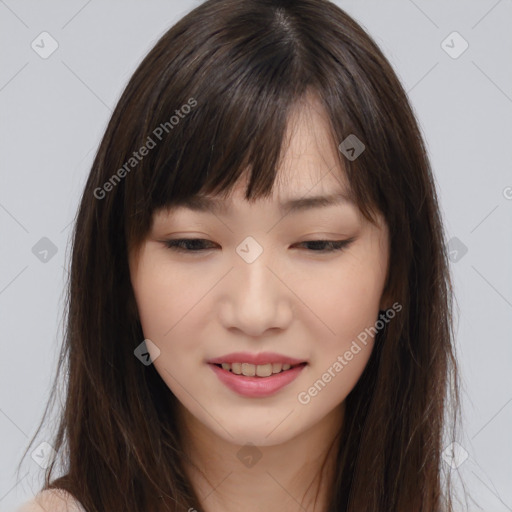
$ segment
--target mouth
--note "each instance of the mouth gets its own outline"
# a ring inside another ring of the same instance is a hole
[[[227,363],[209,362],[209,365],[220,381],[222,383],[232,391],[243,397],[250,398],[264,398],[269,397],[291,384],[302,372],[309,363],[303,362],[295,364],[287,363],[268,363],[255,365],[250,363]]]
[[[210,363],[228,372],[244,377],[263,377],[261,378],[269,377],[287,372],[295,368],[307,365],[306,362],[291,365],[287,363],[275,363],[259,364],[257,365],[248,363],[233,362],[235,363]]]

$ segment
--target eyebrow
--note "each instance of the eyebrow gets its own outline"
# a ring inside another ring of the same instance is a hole
[[[353,199],[341,192],[325,195],[319,195],[288,199],[278,205],[280,212],[288,214],[312,209],[321,208],[344,204],[354,204]],[[194,196],[175,202],[169,206],[169,210],[174,210],[181,207],[189,209],[198,212],[209,212],[221,214],[225,214],[230,210],[230,206],[222,199],[205,196]]]

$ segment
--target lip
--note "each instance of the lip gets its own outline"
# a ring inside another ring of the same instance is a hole
[[[213,364],[232,363],[248,363],[256,365],[261,365],[271,363],[286,363],[291,365],[291,366],[303,363],[307,361],[289,357],[281,354],[270,352],[264,352],[256,354],[253,354],[245,352],[236,352],[207,360],[207,363]]]
[[[209,365],[215,373],[221,382],[233,391],[245,397],[260,398],[271,396],[297,378],[307,364],[303,364],[277,374],[274,374],[268,377],[248,377],[241,375],[234,374],[228,370],[225,370],[215,365],[221,363],[210,363]],[[233,362],[241,362],[237,360]]]

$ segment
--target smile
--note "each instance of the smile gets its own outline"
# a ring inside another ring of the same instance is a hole
[[[233,363],[227,363],[217,364],[217,366],[238,375],[243,375],[249,377],[266,377],[286,371],[293,367],[300,366],[298,365],[291,365],[287,363],[271,363],[254,365],[256,364],[235,362]]]
[[[222,364],[209,363],[209,365],[222,383],[231,390],[244,397],[261,398],[273,395],[296,379],[307,365],[307,363],[302,363],[294,365],[277,363],[271,363],[260,365],[255,365],[248,363],[220,363]]]

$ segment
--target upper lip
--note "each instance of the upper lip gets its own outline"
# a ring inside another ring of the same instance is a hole
[[[248,363],[256,365],[261,365],[269,363],[280,363],[294,365],[300,364],[306,362],[306,361],[294,358],[280,354],[271,352],[264,352],[256,354],[253,354],[245,352],[237,352],[210,359],[206,362],[211,364],[234,363]]]

